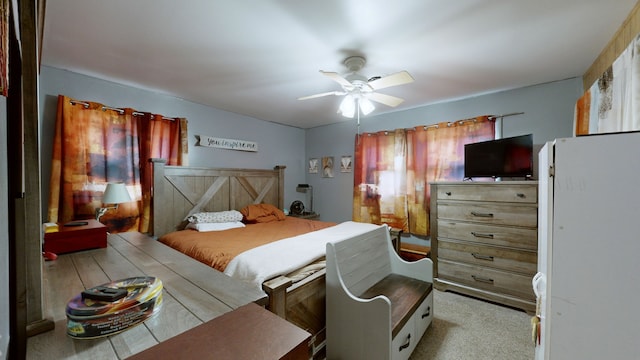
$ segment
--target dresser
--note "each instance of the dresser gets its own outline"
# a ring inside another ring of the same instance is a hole
[[[537,230],[538,224],[537,213],[538,185],[537,181],[503,181],[501,182],[441,182],[431,183],[431,247],[434,266],[434,287],[445,292],[449,290],[522,309],[531,313],[535,312],[535,297],[530,283],[537,270]]]

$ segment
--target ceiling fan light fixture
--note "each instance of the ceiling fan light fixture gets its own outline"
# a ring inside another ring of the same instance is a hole
[[[367,61],[363,56],[352,56],[345,59],[344,64],[350,72],[344,76],[334,72],[320,70],[320,73],[338,83],[342,87],[342,91],[332,91],[309,96],[300,97],[299,100],[305,100],[332,95],[339,96],[346,95],[340,104],[337,112],[343,116],[349,118],[354,118],[357,110],[358,122],[361,114],[367,115],[376,109],[372,102],[376,102],[391,107],[397,107],[404,100],[394,96],[378,93],[377,90],[409,83],[414,81],[413,77],[405,70],[388,75],[382,76],[375,76],[368,78],[359,73]]]
[[[375,108],[373,104],[369,99],[361,97],[358,101],[359,102],[360,110],[361,110],[363,115],[367,115],[372,112]]]
[[[347,95],[342,101],[339,108],[339,112],[345,117],[349,118],[353,118],[355,114],[356,107],[355,106],[355,100],[353,96],[351,95]]]

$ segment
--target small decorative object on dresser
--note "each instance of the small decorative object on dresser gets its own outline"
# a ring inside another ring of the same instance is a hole
[[[57,254],[95,248],[107,247],[107,227],[95,219],[86,219],[88,220],[74,221],[58,225],[59,231],[55,232],[49,232],[44,234],[44,251]]]
[[[434,286],[441,291],[451,290],[522,309],[528,312],[535,312],[536,300],[530,283],[537,269],[537,181],[504,181],[502,182],[439,182],[431,184],[431,247],[434,264]]]

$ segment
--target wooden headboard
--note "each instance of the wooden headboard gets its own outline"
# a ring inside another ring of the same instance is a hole
[[[264,203],[273,204],[282,210],[284,201],[284,172],[285,166],[276,166],[274,170],[250,169],[210,168],[177,166],[165,166],[165,159],[150,159],[153,163],[153,179],[151,229],[153,236],[160,236],[176,230],[181,229],[186,218],[193,213],[232,210],[239,210],[248,204]]]

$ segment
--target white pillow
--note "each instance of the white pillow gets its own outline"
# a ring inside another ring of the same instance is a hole
[[[243,215],[239,211],[235,210],[228,210],[230,211],[210,212],[206,212],[196,213],[191,215],[186,219],[191,223],[221,223],[242,221]]]
[[[218,231],[230,229],[234,228],[245,227],[244,223],[238,221],[234,222],[229,222],[207,223],[190,223],[185,227],[188,229],[194,229],[200,232],[214,231]]]

